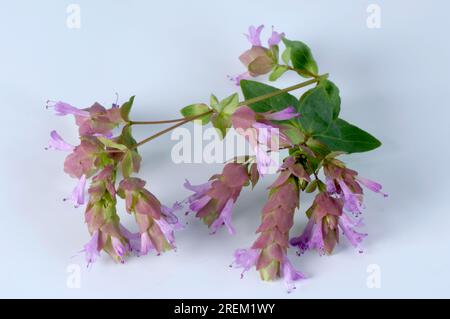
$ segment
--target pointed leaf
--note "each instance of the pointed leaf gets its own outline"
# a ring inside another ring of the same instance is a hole
[[[278,95],[264,100],[259,102],[254,103],[247,105],[257,112],[278,111],[284,109],[289,106],[293,106],[297,111],[299,108],[299,102],[297,98],[292,95],[288,93],[283,93]],[[244,96],[246,100],[253,98],[277,91],[279,91],[279,89],[275,87],[264,84],[259,82],[247,80],[242,80],[240,83],[242,91]]]
[[[269,80],[271,81],[275,81],[285,73],[288,69],[288,67],[286,66],[280,65],[276,65],[273,69],[271,74],[269,76]]]
[[[283,41],[286,47],[290,49],[290,58],[292,62],[293,67],[297,69],[303,71],[307,71],[301,76],[310,77],[307,73],[314,74],[318,74],[318,67],[316,62],[313,57],[310,49],[307,45],[302,42],[298,41],[291,41],[283,37]]]
[[[122,117],[125,121],[129,121],[129,114],[131,110],[132,104],[133,106],[135,96],[131,96],[129,100],[130,101],[125,102],[120,108],[121,115]]]
[[[318,134],[326,131],[332,122],[333,121],[334,107],[330,100],[326,89],[322,86],[318,86],[306,92],[301,98],[299,111],[301,115],[299,121],[306,132],[311,135]]]
[[[341,119],[338,119],[332,123],[328,130],[314,137],[323,143],[332,151],[341,151],[349,153],[364,152],[372,150],[380,146],[382,143],[370,134],[355,126]]]
[[[123,151],[127,150],[127,147],[125,145],[121,144],[120,144],[109,139],[101,136],[97,137],[97,139],[103,144],[108,147],[118,149]]]
[[[206,112],[210,111],[209,107],[205,104],[193,104],[185,107],[180,110],[181,114],[185,117],[187,118],[197,116]],[[199,118],[198,118],[201,122],[202,126],[208,123],[210,119],[210,114],[208,114]]]
[[[219,103],[221,111],[222,112],[228,115],[232,115],[238,106],[239,102],[239,97],[237,93],[235,93],[224,99]]]
[[[291,53],[291,49],[288,47],[286,47],[286,48],[282,54],[281,57],[283,61],[286,65],[289,65]]]
[[[121,163],[122,169],[122,173],[125,178],[126,178],[130,177],[133,171],[133,160],[131,151],[127,151],[129,152],[126,152],[123,158]]]

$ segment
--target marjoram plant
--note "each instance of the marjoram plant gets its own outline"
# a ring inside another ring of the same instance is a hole
[[[273,163],[268,153],[285,150],[287,154],[277,171],[277,177],[268,189],[268,198],[262,209],[260,225],[256,231],[257,237],[253,244],[235,251],[232,266],[242,268],[244,272],[254,267],[264,281],[283,278],[289,292],[296,287],[293,282],[305,278],[304,274],[294,268],[287,256],[289,246],[297,247],[299,256],[307,250],[315,250],[320,254],[331,254],[342,236],[361,253],[361,242],[368,235],[357,230],[362,225],[363,187],[386,196],[381,190],[381,185],[361,176],[338,159],[339,155],[373,150],[381,145],[375,137],[339,117],[341,104],[339,89],[329,78],[328,74],[321,74],[309,47],[302,42],[288,39],[284,34],[273,30],[265,46],[259,37],[264,26],[251,27],[246,35],[251,45],[239,58],[246,68],[245,72],[231,79],[241,89],[244,99],[240,101],[238,92],[220,100],[212,94],[209,103],[194,103],[181,109],[182,118],[158,121],[137,121],[130,119],[134,96],[120,106],[115,103],[109,109],[97,103],[87,108],[77,108],[65,102],[46,102],[60,116],[72,115],[78,128],[79,144],[75,146],[66,143],[56,131],[52,131],[48,148],[67,152],[63,170],[78,182],[68,199],[73,200],[76,207],[85,205],[85,220],[91,239],[83,246],[88,265],[92,264],[103,251],[122,264],[129,255],[144,255],[151,251],[159,254],[175,248],[174,232],[182,228],[176,213],[181,211],[194,213],[215,233],[224,225],[230,234],[236,233],[231,221],[233,208],[243,188],[249,186],[253,188]],[[144,180],[136,176],[140,169],[141,157],[138,151],[140,147],[163,134],[192,121],[202,125],[211,124],[223,139],[230,128],[245,136],[256,155],[235,158],[225,164],[221,173],[213,176],[204,184],[193,185],[187,180],[184,186],[193,193],[186,199],[169,206],[163,205],[149,190]],[[301,192],[316,194],[312,205],[305,212],[306,228],[296,236],[290,238],[290,231],[294,224],[294,214],[298,207]],[[307,81],[281,89],[253,80],[267,73],[269,81],[276,81],[287,72],[293,72]],[[169,127],[139,142],[133,138],[133,125],[172,124]],[[135,218],[139,232],[134,234],[122,225],[117,210],[117,197],[124,199],[125,210]],[[288,92],[311,86],[299,99]]]

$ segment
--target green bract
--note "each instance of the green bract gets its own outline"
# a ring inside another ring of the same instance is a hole
[[[231,116],[239,105],[239,97],[237,93],[235,93],[224,99],[219,102],[213,94],[211,97],[211,107],[213,108],[214,112],[211,117],[211,121],[213,125],[218,131],[221,138],[225,138],[227,129],[231,127]]]
[[[135,96],[131,96],[129,100],[130,101],[125,102],[120,108],[122,118],[126,121],[130,120],[129,119],[129,114],[134,101]]]

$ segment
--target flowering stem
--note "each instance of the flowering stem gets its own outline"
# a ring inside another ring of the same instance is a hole
[[[137,148],[138,147],[162,135],[176,128],[196,119],[200,118],[213,112],[213,109],[208,111],[192,117],[185,118],[181,121],[180,121],[176,124],[169,127],[145,139],[134,145],[131,149]]]
[[[194,116],[180,119],[161,121],[155,121],[135,122],[131,121],[129,125],[136,124],[158,124],[178,122],[178,123],[167,128],[141,141],[133,146],[132,149],[136,148],[166,133],[172,130],[189,122],[200,118],[213,112],[212,109],[208,111]],[[316,75],[314,79],[309,80],[289,87],[265,94],[257,97],[242,101],[237,106],[242,106],[251,104],[259,102],[273,97],[281,94],[301,88],[317,82],[321,79],[328,77],[328,74],[318,76]]]
[[[178,119],[167,120],[153,121],[129,121],[129,125],[141,125],[158,124],[163,124],[179,122],[184,120],[187,118],[180,118]]]

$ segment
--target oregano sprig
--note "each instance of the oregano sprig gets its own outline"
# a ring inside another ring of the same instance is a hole
[[[224,225],[231,235],[237,231],[232,224],[233,208],[243,188],[251,185],[253,189],[261,178],[269,174],[274,165],[277,177],[269,188],[255,242],[248,248],[236,250],[232,266],[243,268],[243,273],[255,266],[263,280],[283,278],[289,291],[295,288],[294,282],[307,276],[295,269],[287,254],[289,246],[297,247],[299,256],[308,250],[316,250],[321,254],[331,254],[343,234],[350,244],[362,252],[362,242],[367,235],[357,229],[362,226],[363,186],[382,195],[380,184],[362,177],[355,171],[347,167],[338,157],[344,154],[370,151],[382,145],[375,137],[340,117],[341,101],[339,88],[329,78],[327,73],[321,74],[311,50],[305,43],[287,38],[285,34],[272,31],[266,45],[261,40],[262,26],[249,28],[247,36],[251,47],[238,57],[247,70],[231,79],[241,90],[221,99],[212,94],[207,102],[189,104],[180,110],[182,117],[163,120],[153,119],[147,120],[133,119],[131,113],[135,103],[134,95],[120,106],[115,103],[108,109],[96,102],[88,108],[78,108],[60,101],[47,103],[59,116],[72,115],[78,128],[79,145],[68,145],[56,131],[52,131],[48,148],[68,152],[63,170],[78,181],[69,198],[74,201],[76,207],[85,204],[85,187],[89,183],[85,218],[91,238],[84,247],[87,263],[92,264],[103,251],[122,264],[130,254],[144,255],[152,251],[160,254],[176,247],[174,233],[182,227],[175,213],[181,211],[192,212],[210,228],[210,233],[217,233]],[[167,206],[161,203],[146,186],[147,182],[138,177],[142,159],[138,149],[164,134],[193,121],[201,125],[212,125],[223,140],[230,128],[245,137],[254,152],[227,162],[221,173],[213,176],[203,184],[195,185],[186,180],[184,186],[193,193],[186,199]],[[306,227],[298,236],[290,237],[296,210],[300,209],[301,192],[315,194],[313,204],[305,210]],[[282,77],[287,72],[293,72],[305,80],[281,89],[256,80],[265,74],[272,83]],[[125,201],[125,211],[134,216],[139,232],[130,232],[119,221],[118,197]],[[136,125],[169,125],[156,133],[139,141],[134,140],[132,128]],[[283,150],[288,153],[278,167],[270,155]],[[307,87],[300,97],[293,92]]]

